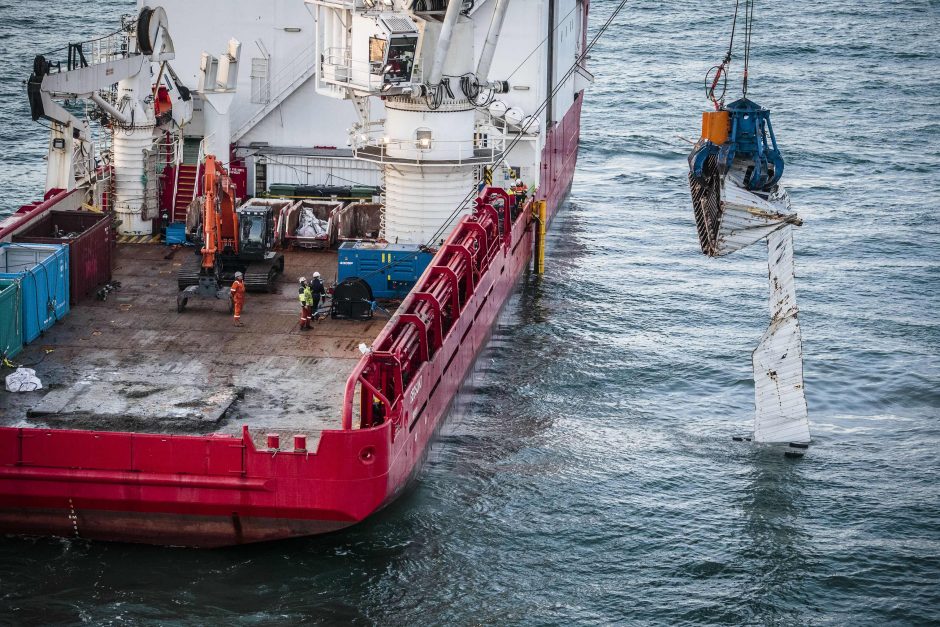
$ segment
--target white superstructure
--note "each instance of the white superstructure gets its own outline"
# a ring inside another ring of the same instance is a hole
[[[539,188],[546,174],[557,180],[557,154],[573,154],[570,148],[545,150],[551,129],[572,109],[590,77],[578,57],[584,45],[585,4],[577,0],[303,0],[217,0],[195,3],[185,0],[146,1],[110,36],[69,45],[68,68],[38,57],[29,92],[34,116],[52,120],[47,189],[81,187],[96,190],[88,202],[111,206],[120,217],[120,233],[148,235],[159,225],[186,219],[185,208],[196,195],[199,162],[205,154],[216,154],[242,182],[241,194],[264,195],[273,184],[329,187],[362,186],[379,191],[383,207],[379,237],[393,243],[434,246],[469,207],[481,183],[506,187]],[[52,99],[85,99],[108,140],[93,146],[88,119],[78,119]]]
[[[164,7],[177,44],[174,70],[194,92],[199,86],[201,52],[226,49],[230,38],[241,42],[241,67],[229,106],[229,125],[235,158],[243,161],[248,171],[248,194],[261,195],[271,184],[384,186],[383,236],[390,241],[411,244],[433,243],[461,203],[466,207],[481,177],[507,187],[520,177],[527,186],[539,186],[546,126],[563,117],[589,74],[577,71],[560,86],[550,106],[534,119],[552,84],[570,68],[582,46],[585,6],[576,0],[481,0],[460,2],[384,0],[231,0],[194,3],[188,0],[161,0],[140,3]],[[187,137],[220,139],[204,98],[197,97],[195,117],[186,130]],[[491,173],[485,171],[524,127],[525,131],[503,163]],[[473,77],[474,100],[461,87],[461,77]]]
[[[46,190],[82,187],[112,194],[113,207],[119,219],[118,231],[129,234],[149,234],[159,209],[157,171],[161,153],[171,162],[179,131],[191,118],[193,110],[190,97],[175,78],[169,63],[174,57],[173,41],[168,31],[165,12],[158,8],[144,10],[138,16],[125,18],[120,29],[111,35],[69,45],[65,68],[60,60],[37,55],[28,85],[31,112],[34,119],[46,118],[52,125],[48,155]],[[75,99],[86,101],[97,114],[98,121],[109,128],[111,150],[94,150],[88,118],[78,119],[56,101]]]

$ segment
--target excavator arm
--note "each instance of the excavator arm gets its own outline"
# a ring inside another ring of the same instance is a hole
[[[204,181],[203,232],[202,263],[203,275],[217,272],[217,256],[229,246],[236,255],[239,246],[236,209],[236,190],[225,169],[214,155],[207,155],[203,166],[205,170]]]
[[[197,263],[191,268],[184,264],[178,277],[180,288],[177,298],[177,312],[183,312],[189,299],[194,297],[218,299],[227,298],[228,291],[223,285],[223,255],[232,254],[237,255],[238,249],[236,202],[236,190],[226,170],[214,155],[208,154],[202,166],[204,191],[202,214],[202,245],[196,257]]]

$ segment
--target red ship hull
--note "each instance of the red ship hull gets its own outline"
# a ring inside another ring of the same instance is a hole
[[[360,522],[393,501],[417,474],[434,437],[516,283],[530,261],[534,240],[531,212],[523,211],[500,235],[502,241],[482,271],[472,277],[473,288],[460,303],[460,313],[428,354],[393,405],[397,416],[373,427],[352,429],[348,415],[344,416],[343,429],[323,431],[316,452],[276,451],[256,448],[247,428],[240,438],[227,435],[193,436],[28,428],[0,428],[0,532],[201,547],[217,547],[331,532]],[[570,187],[577,158],[581,103],[581,94],[562,120],[547,134],[539,198],[546,201],[549,217],[554,215]],[[351,377],[347,392],[348,404],[357,375],[362,380],[370,371],[365,357]],[[373,346],[394,341],[393,318]],[[436,256],[446,255],[447,245]]]

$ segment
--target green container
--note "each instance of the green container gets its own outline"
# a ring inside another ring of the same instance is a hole
[[[380,188],[372,186],[351,186],[350,197],[365,199],[367,202],[371,202],[372,197],[380,194]]]
[[[289,197],[296,196],[296,185],[288,184],[271,184],[267,191],[267,195],[272,196],[282,196]]]
[[[0,279],[0,359],[10,359],[22,351],[23,343],[21,293],[20,281],[13,279]]]

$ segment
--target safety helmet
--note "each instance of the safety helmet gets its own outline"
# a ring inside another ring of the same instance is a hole
[[[516,185],[523,185],[523,183],[522,179],[517,179],[516,181]]]
[[[243,276],[242,272],[236,272],[235,274],[235,278],[238,279],[242,278]]]
[[[314,272],[313,274],[313,278],[320,278],[320,273],[318,272]]]
[[[306,278],[304,277],[300,277],[298,282],[302,284],[306,282]]]

